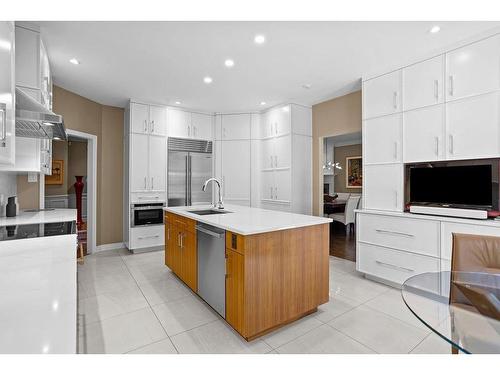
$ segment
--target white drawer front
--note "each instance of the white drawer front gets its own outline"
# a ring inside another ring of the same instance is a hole
[[[358,271],[396,283],[401,284],[406,280],[412,276],[427,272],[438,272],[440,268],[440,263],[439,259],[380,247],[363,243],[358,243],[357,262],[357,267]]]
[[[359,241],[367,242],[374,244],[436,257],[439,257],[439,235],[440,227],[438,221],[414,219],[376,215],[358,214],[358,221],[359,225],[358,230]]]
[[[479,235],[496,236],[500,236],[500,227],[466,224],[455,223],[447,222],[442,222],[442,244],[441,257],[447,260],[451,260],[452,250],[452,234],[454,233],[475,234]]]
[[[164,225],[156,225],[154,226],[148,226],[131,228],[130,235],[130,243],[132,249],[160,246],[164,245]]]
[[[166,196],[165,192],[141,192],[137,193],[131,193],[131,203],[140,203],[161,202],[166,202]]]

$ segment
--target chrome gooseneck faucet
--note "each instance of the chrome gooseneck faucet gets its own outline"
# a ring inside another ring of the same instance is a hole
[[[216,205],[213,206],[219,209],[224,209],[221,192],[221,185],[219,181],[215,178],[211,178],[207,180],[206,180],[202,188],[202,191],[205,191],[208,184],[208,183],[212,181],[216,183],[218,187],[218,201]]]

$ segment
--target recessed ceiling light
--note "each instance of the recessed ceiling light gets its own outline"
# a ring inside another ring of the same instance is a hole
[[[234,65],[234,60],[230,59],[226,59],[224,63],[225,66],[229,68],[233,67]]]
[[[180,105],[182,103],[179,101],[175,101],[175,102],[176,105]]]
[[[266,39],[264,35],[260,34],[254,37],[254,42],[257,44],[261,44],[265,43]]]
[[[436,33],[440,31],[440,27],[436,25],[434,26],[430,29],[430,33]]]
[[[204,83],[209,84],[213,82],[213,79],[211,77],[207,76],[203,78]]]
[[[313,86],[310,84],[304,84],[303,83],[302,88],[307,89],[309,89]]]
[[[266,105],[266,102],[265,101],[261,101],[260,104],[261,105]]]
[[[69,62],[75,65],[79,65],[80,63],[80,61],[75,58],[73,58],[69,60]]]

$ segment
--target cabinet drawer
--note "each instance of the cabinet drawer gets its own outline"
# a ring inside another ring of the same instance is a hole
[[[138,192],[134,193],[131,193],[131,203],[144,203],[165,202],[166,200],[166,196],[165,192]]]
[[[132,249],[160,246],[164,245],[164,225],[156,225],[152,226],[139,227],[131,228],[130,233],[130,243]]]
[[[174,214],[169,212],[165,214],[168,221],[179,228],[179,230],[184,230],[192,232],[196,232],[196,221],[182,216],[180,215]],[[168,215],[168,220],[167,218]]]
[[[447,260],[451,260],[452,250],[452,233],[473,234],[491,236],[500,236],[500,227],[479,225],[444,222],[442,224],[442,243],[441,258]]]
[[[387,280],[396,283],[401,284],[409,278],[415,275],[427,272],[438,272],[440,269],[440,262],[438,258],[434,258],[376,246],[362,243],[358,243],[357,256],[357,270],[361,272]]]
[[[430,220],[423,220],[377,215],[358,214],[358,235],[360,241],[426,255],[439,257],[439,233],[440,229],[439,222]]]

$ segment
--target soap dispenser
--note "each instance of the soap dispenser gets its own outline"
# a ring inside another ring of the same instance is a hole
[[[16,196],[13,196],[8,198],[8,202],[6,208],[6,216],[9,217],[15,217],[17,212]]]

